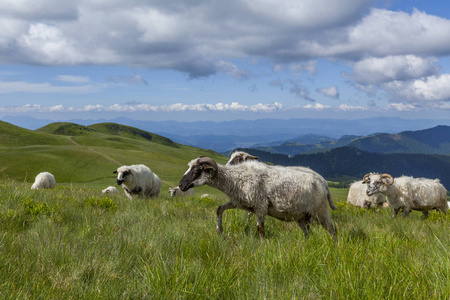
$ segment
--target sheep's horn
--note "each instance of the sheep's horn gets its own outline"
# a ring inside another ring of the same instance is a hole
[[[379,175],[383,178],[388,178],[390,181],[389,185],[392,185],[394,183],[394,179],[393,176],[389,175],[391,174],[384,173],[384,174]]]
[[[366,173],[368,174],[364,175],[363,179],[363,183],[368,183],[368,181],[369,183],[368,178],[371,174],[372,173]]]
[[[217,175],[218,169],[217,163],[212,159],[208,157],[204,156],[200,156],[202,157],[199,157],[197,163],[202,166],[207,166],[206,168],[212,169],[213,171],[213,177],[215,177]]]

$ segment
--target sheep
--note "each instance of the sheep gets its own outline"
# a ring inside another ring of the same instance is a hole
[[[169,189],[168,193],[170,194],[169,197],[178,197],[193,196],[194,194],[194,190],[193,188],[189,189],[185,192],[182,192],[178,186],[176,187],[169,188]]]
[[[126,196],[131,200],[133,199],[133,195],[136,195],[141,198],[154,197],[158,197],[161,189],[161,181],[157,175],[151,171],[151,169],[146,166],[142,164],[138,164],[140,165],[122,166],[112,173],[117,173],[117,184],[122,186],[124,190]]]
[[[102,190],[102,194],[114,194],[118,193],[118,191],[114,186],[111,186],[107,187],[108,188]]]
[[[204,194],[203,195],[202,194],[200,198],[202,199],[204,198],[208,198],[211,196],[208,194]]]
[[[368,173],[364,176],[363,183],[367,184],[367,195],[369,196],[380,193],[386,196],[389,204],[393,209],[393,213],[392,218],[395,218],[400,210],[402,210],[402,217],[408,216],[411,210],[422,211],[425,218],[428,216],[428,211],[434,209],[447,213],[448,207],[446,190],[439,180],[439,179],[417,178],[406,176],[402,176],[395,179],[389,174]]]
[[[254,156],[242,151],[236,151],[232,153],[229,160],[226,164],[227,165],[237,165],[247,161],[257,160],[259,158],[256,156]]]
[[[317,177],[317,179],[322,182],[321,183],[327,190],[327,196],[329,203],[330,207],[335,210],[337,207],[334,202],[326,180],[319,174],[311,169],[306,167],[298,166],[290,166],[289,168],[303,172],[307,172],[312,174]],[[227,165],[235,165],[249,161],[258,160],[258,156],[254,156],[242,151],[237,151],[233,153],[232,153],[229,160],[226,164]],[[249,215],[250,217],[250,212]]]
[[[31,187],[31,190],[41,189],[39,188],[51,189],[55,188],[56,184],[56,181],[54,175],[48,172],[41,172],[35,177],[35,181]]]
[[[205,184],[218,189],[225,193],[230,199],[227,203],[220,205],[217,211],[217,229],[218,233],[223,233],[222,220],[222,215],[225,210],[237,208],[246,210],[255,213],[257,220],[257,227],[260,237],[264,239],[264,226],[265,216],[268,215],[283,221],[296,221],[307,238],[311,223],[315,218],[335,239],[336,231],[332,222],[328,206],[327,192],[311,173],[299,171],[284,167],[268,166],[257,161],[249,161],[243,164],[229,166],[217,164],[212,158],[201,156],[188,163],[189,167],[180,181],[179,186],[182,191]]]
[[[365,208],[369,209],[372,208],[376,208],[383,207],[384,203],[386,202],[384,194],[376,194],[371,196],[367,196],[366,192],[367,188],[365,184],[361,181],[356,181],[350,185],[347,199],[347,203],[357,207]]]

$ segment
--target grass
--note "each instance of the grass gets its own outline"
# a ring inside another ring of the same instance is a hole
[[[5,179],[0,186],[0,297],[18,299],[39,298],[114,299],[121,298],[168,299],[392,299],[406,298],[417,299],[448,299],[450,295],[450,219],[437,215],[423,221],[421,213],[413,212],[408,218],[391,220],[391,210],[369,211],[350,207],[344,202],[338,202],[339,209],[332,212],[332,218],[339,230],[338,241],[334,242],[326,231],[318,226],[313,226],[310,238],[306,240],[297,225],[268,218],[266,222],[266,240],[260,241],[253,216],[249,219],[246,212],[237,210],[227,211],[224,215],[224,233],[221,237],[215,230],[215,209],[227,199],[215,190],[209,191],[212,197],[200,199],[196,189],[196,196],[184,199],[168,199],[162,196],[155,199],[129,201],[121,192],[117,195],[105,197],[97,190],[79,185],[59,186],[54,190],[30,191],[28,183]],[[347,189],[331,189],[335,200],[342,201]]]

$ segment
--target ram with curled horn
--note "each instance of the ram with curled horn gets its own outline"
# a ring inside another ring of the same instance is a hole
[[[439,179],[417,178],[406,176],[397,177],[395,181],[392,175],[385,173],[384,174],[370,173],[363,176],[363,183],[367,184],[367,188],[366,192],[368,196],[380,193],[386,196],[390,207],[393,209],[393,217],[394,219],[401,210],[403,217],[408,216],[411,210],[421,211],[426,219],[429,211],[434,209],[446,213],[448,209],[447,194],[445,187],[441,184]]]

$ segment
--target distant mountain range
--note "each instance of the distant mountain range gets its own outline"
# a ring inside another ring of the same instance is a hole
[[[321,136],[302,136],[295,139],[283,142],[278,145],[273,145],[265,147],[251,147],[258,150],[289,155],[294,155],[302,153],[315,153],[328,151],[331,149],[346,146],[353,147],[363,151],[387,154],[393,153],[428,154],[450,154],[450,126],[440,125],[433,128],[415,131],[406,131],[394,134],[382,133],[365,136],[344,136],[339,139],[328,138]]]
[[[101,119],[93,120],[69,120],[69,122],[87,126],[94,124],[109,122],[126,125],[166,137],[178,143],[205,149],[211,149],[218,152],[225,152],[238,147],[263,147],[278,146],[283,143],[314,144],[323,144],[326,140],[313,141],[302,139],[306,137],[317,136],[327,139],[329,143],[334,143],[328,139],[336,140],[333,147],[342,146],[350,136],[360,137],[378,133],[392,134],[407,130],[420,130],[429,128],[439,125],[450,125],[450,119],[437,120],[431,119],[414,119],[388,118],[375,118],[351,120],[335,119],[273,119],[239,120],[219,122],[205,121],[180,122],[176,121],[144,121],[125,118],[118,118],[110,120]],[[55,121],[38,119],[27,116],[5,116],[0,119],[24,128],[35,130]],[[308,146],[305,151],[315,151]],[[290,156],[296,153],[290,151]],[[297,141],[298,137],[304,137]]]
[[[373,172],[388,173],[395,177],[405,175],[416,177],[439,178],[448,191],[450,188],[450,155],[424,154],[387,154],[373,153],[360,150],[354,147],[345,146],[333,149],[323,153],[307,154],[299,154],[292,157],[282,154],[276,154],[254,149],[239,149],[259,157],[259,160],[285,166],[306,166],[316,171],[329,180],[340,181],[347,181],[360,180],[366,173]]]

